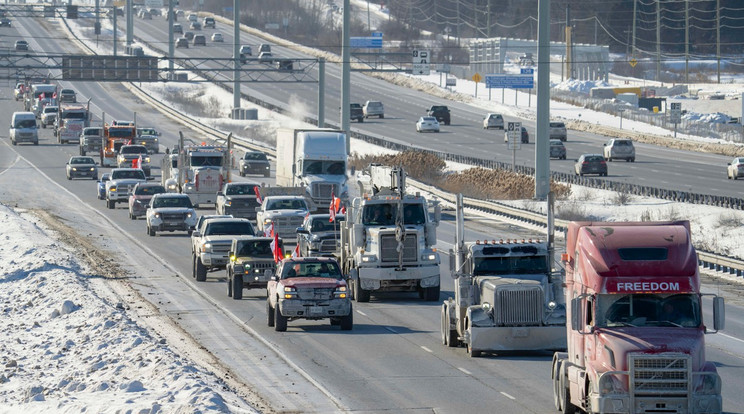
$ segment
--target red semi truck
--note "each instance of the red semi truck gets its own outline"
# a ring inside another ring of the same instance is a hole
[[[566,252],[562,258],[565,263],[565,288],[567,311],[567,352],[554,353],[552,368],[554,399],[557,409],[566,413],[580,411],[594,413],[718,413],[722,411],[721,380],[713,363],[705,360],[704,334],[724,329],[724,298],[713,295],[713,331],[709,330],[703,323],[699,273],[696,253],[691,241],[689,221],[666,222],[570,222],[566,238]]]

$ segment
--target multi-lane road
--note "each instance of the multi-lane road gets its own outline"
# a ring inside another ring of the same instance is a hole
[[[265,301],[260,291],[248,291],[240,302],[227,297],[223,273],[211,273],[206,283],[196,283],[191,277],[189,240],[185,234],[169,234],[147,237],[143,220],[131,221],[122,205],[110,211],[95,196],[94,182],[65,180],[63,163],[78,151],[76,145],[56,145],[49,130],[40,130],[41,145],[11,147],[5,138],[0,144],[0,202],[23,208],[46,208],[78,227],[80,237],[92,238],[124,263],[131,263],[131,283],[163,313],[171,316],[240,380],[253,385],[277,410],[321,412],[336,411],[383,412],[466,412],[540,413],[553,412],[550,354],[491,355],[481,358],[469,358],[463,349],[444,348],[439,339],[439,304],[422,302],[415,295],[393,294],[376,297],[368,304],[355,304],[355,330],[344,333],[324,322],[294,322],[286,333],[277,333],[265,325]],[[501,137],[480,130],[480,112],[467,105],[451,103],[456,120],[446,133],[420,138],[413,131],[414,115],[436,99],[373,79],[354,76],[356,100],[383,99],[390,114],[384,120],[367,122],[359,127],[401,139],[424,140],[426,146],[443,150],[484,153],[503,144]],[[742,300],[725,289],[722,293],[728,300],[728,329],[722,334],[708,336],[707,358],[716,363],[723,378],[724,409],[741,413],[744,402],[742,373],[744,336]],[[161,145],[172,146],[182,126],[144,106],[118,83],[87,82],[63,85],[77,89],[81,100],[92,98],[95,113],[103,111],[111,118],[130,119],[136,110],[140,125],[154,125],[164,132]],[[5,32],[3,42],[11,42],[17,31],[30,40],[33,50],[77,53],[55,28],[56,20],[41,24],[18,18],[18,28]],[[470,219],[466,238],[533,236],[537,232],[522,229],[490,219]],[[0,107],[7,116],[0,116],[0,131],[5,131],[11,114],[22,106],[13,100],[11,88],[0,91]],[[452,222],[444,221],[438,231],[438,249],[446,253],[455,237]],[[443,299],[452,295],[453,283],[448,273],[448,259],[443,255],[441,278]],[[276,85],[253,85],[260,93],[280,101],[288,95]],[[570,135],[569,145],[588,146],[597,138]],[[153,20],[153,29],[144,30],[150,35],[162,37],[163,33],[154,31],[161,22]],[[290,50],[275,48],[278,56],[292,56]],[[663,148],[638,149],[663,154]],[[196,51],[207,53],[217,51],[210,46]],[[232,32],[218,26],[226,38]],[[338,69],[329,69],[330,76],[338,76]],[[260,43],[256,38],[243,43]],[[709,290],[721,289],[711,284]]]

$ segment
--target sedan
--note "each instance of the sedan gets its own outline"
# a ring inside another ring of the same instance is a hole
[[[185,37],[181,37],[176,40],[175,47],[178,48],[189,48],[189,39]]]
[[[427,116],[425,117],[420,117],[416,124],[416,132],[440,132],[440,125],[436,118]]]
[[[739,178],[744,177],[744,157],[738,157],[733,159],[731,163],[728,163],[727,172],[727,178],[736,180]]]
[[[211,40],[213,42],[224,42],[224,39],[222,34],[220,33],[214,33],[213,35],[212,33]]]
[[[66,176],[69,181],[75,178],[83,177],[98,180],[98,174],[97,165],[92,157],[82,156],[73,156],[66,164]]]
[[[18,51],[28,51],[29,49],[29,45],[27,41],[25,40],[17,40],[14,45],[15,50]]]
[[[584,154],[580,156],[575,165],[575,174],[582,176],[586,174],[596,174],[600,176],[607,176],[607,164],[603,155],[599,154]]]
[[[559,139],[550,139],[550,158],[554,158],[566,160],[566,149],[564,143]]]

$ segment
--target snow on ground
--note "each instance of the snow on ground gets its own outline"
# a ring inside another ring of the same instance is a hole
[[[145,329],[128,315],[122,304],[111,302],[106,280],[88,273],[83,263],[65,246],[56,241],[48,231],[34,223],[39,220],[0,204],[0,222],[4,223],[1,237],[5,240],[0,247],[0,301],[2,305],[0,321],[0,407],[0,413],[126,412],[147,413],[172,412],[256,412],[217,377],[174,352],[167,340]]]

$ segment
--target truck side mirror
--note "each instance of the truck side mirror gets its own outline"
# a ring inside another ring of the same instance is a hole
[[[193,231],[192,233],[192,237],[197,238],[201,237],[201,235],[200,231]]]
[[[575,298],[571,300],[571,308],[572,306],[571,315],[571,329],[574,331],[580,331],[582,322],[581,313],[581,298]]]
[[[296,233],[303,234],[309,234],[309,231],[303,227],[299,227],[296,229]]]
[[[257,207],[255,207],[255,211],[258,212],[262,211],[261,210],[261,207],[259,206]]]
[[[724,298],[716,296],[713,300],[713,320],[714,330],[716,331],[725,330],[725,313]]]
[[[441,219],[441,205],[437,204],[434,209],[434,222],[438,224],[440,223]]]

